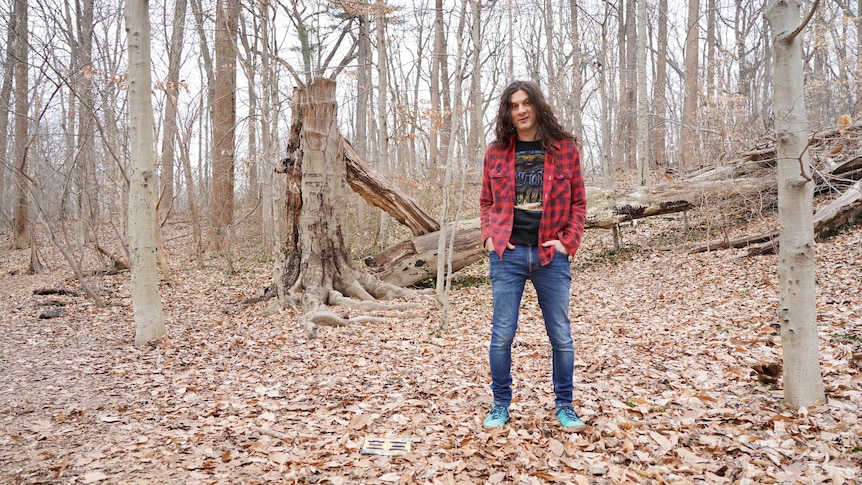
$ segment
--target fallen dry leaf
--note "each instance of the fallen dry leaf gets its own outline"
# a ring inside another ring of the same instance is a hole
[[[734,250],[699,254],[656,250],[661,238],[684,230],[679,219],[647,221],[623,229],[624,249],[612,253],[610,234],[589,230],[573,263],[572,322],[575,345],[575,406],[589,427],[582,433],[562,433],[555,422],[549,349],[534,291],[528,284],[513,353],[514,393],[511,420],[503,430],[485,430],[480,423],[492,403],[486,362],[491,310],[490,286],[484,261],[457,273],[450,299],[448,328],[440,329],[442,313],[430,304],[423,310],[375,312],[382,322],[319,328],[317,339],[307,339],[293,309],[267,317],[257,316],[269,303],[246,304],[236,296],[257,294],[272,281],[272,263],[253,258],[229,271],[216,258],[199,268],[174,238],[165,238],[176,279],[162,293],[169,338],[139,349],[131,345],[133,322],[127,273],[96,276],[109,304],[99,309],[85,296],[61,295],[67,312],[55,319],[38,319],[44,297],[31,294],[35,288],[68,285],[68,270],[49,246],[42,247],[53,271],[38,275],[9,274],[27,263],[30,251],[0,251],[0,353],[5,358],[0,374],[0,476],[14,483],[398,483],[402,484],[533,483],[846,483],[861,482],[862,380],[856,356],[862,354],[862,279],[862,228],[853,228],[817,244],[818,318],[822,372],[829,400],[798,412],[784,406],[782,382],[762,383],[752,371],[757,364],[781,362],[781,340],[775,329],[778,282],[774,256],[749,258]],[[412,439],[412,452],[398,456],[363,455],[359,450],[365,436]],[[236,254],[256,254],[251,247]]]

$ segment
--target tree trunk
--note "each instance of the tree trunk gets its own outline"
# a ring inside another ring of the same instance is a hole
[[[357,105],[356,126],[356,148],[359,154],[363,159],[367,159],[368,153],[367,126],[368,128],[368,109],[370,89],[369,63],[370,47],[370,34],[369,23],[367,14],[363,13],[358,17],[359,25],[358,54]]]
[[[779,217],[781,229],[778,268],[780,295],[778,313],[783,352],[783,372],[785,399],[792,406],[808,406],[825,398],[819,360],[814,257],[814,245],[812,212],[814,183],[811,177],[810,157],[807,150],[808,132],[804,87],[800,14],[801,6],[799,0],[772,0],[764,13],[772,30],[775,76],[773,82],[778,164]]]
[[[439,230],[439,223],[426,213],[422,209],[417,203],[394,185],[387,183],[385,178],[371,169],[367,165],[346,139],[342,139],[342,149],[347,168],[346,178],[352,189],[370,204],[381,209],[409,228],[415,236]]]
[[[440,147],[439,143],[440,127],[442,123],[442,115],[440,94],[441,88],[441,62],[445,60],[444,50],[445,46],[443,30],[443,0],[435,0],[434,39],[431,62],[430,83],[430,97],[429,158],[428,162],[429,168],[429,178],[434,186],[440,183],[439,170]]]
[[[637,89],[638,93],[637,100],[637,164],[639,185],[644,186],[650,185],[650,165],[649,126],[649,108],[647,96],[647,78],[646,74],[647,64],[647,30],[646,26],[647,16],[646,0],[638,0],[637,13]]]
[[[387,103],[388,97],[386,34],[386,6],[383,0],[377,0],[377,22],[376,29],[377,51],[378,97],[377,150],[379,165],[379,171],[386,177],[390,172],[389,161],[389,144],[388,111]],[[388,216],[386,212],[380,212],[379,240],[381,247],[388,247]]]
[[[699,160],[698,153],[697,111],[698,99],[698,68],[699,0],[689,0],[688,7],[687,28],[685,50],[685,74],[681,134],[680,140],[681,148],[679,163],[683,172],[692,167]]]
[[[235,174],[235,144],[237,61],[237,36],[239,8],[239,0],[218,0],[216,11],[215,45],[216,57],[214,120],[213,128],[212,193],[210,201],[210,213],[211,245],[220,250],[227,246],[227,229],[233,222]]]
[[[667,30],[668,16],[668,0],[659,0],[658,11],[658,31],[656,51],[655,80],[653,87],[653,107],[654,117],[652,135],[652,155],[656,165],[663,166],[667,164],[666,143],[666,130],[665,119],[667,108],[667,50],[668,34]]]
[[[14,9],[16,32],[14,45],[8,47],[14,50],[16,62],[14,69],[15,97],[15,118],[13,156],[16,172],[15,200],[12,227],[13,231],[11,249],[21,249],[29,247],[30,242],[29,221],[28,163],[27,161],[29,137],[28,133],[29,113],[28,98],[28,56],[29,52],[28,35],[28,8],[26,0],[15,0]]]
[[[245,196],[252,201],[258,200],[260,193],[260,184],[258,174],[259,163],[258,128],[261,118],[259,112],[258,102],[259,96],[256,81],[259,69],[258,64],[258,58],[261,48],[257,40],[260,30],[255,20],[252,25],[254,35],[246,33],[245,21],[242,21],[243,30],[240,35],[245,52],[245,59],[243,65],[243,71],[246,76],[248,101],[247,128],[247,142],[248,148],[245,166],[248,186]],[[254,39],[254,43],[249,45],[249,38]]]
[[[624,22],[620,23],[618,36],[620,43],[619,49],[620,53],[620,99],[618,117],[617,147],[616,154],[626,168],[630,170],[636,167],[637,111],[636,39],[635,0],[624,0],[625,17]]]
[[[85,0],[78,5],[77,14],[78,36],[73,44],[73,55],[77,73],[74,81],[78,95],[77,104],[77,147],[75,161],[78,187],[77,202],[77,230],[80,243],[90,247],[96,246],[94,230],[97,221],[98,207],[98,186],[96,178],[95,121],[93,76],[96,71],[92,64],[93,22],[94,9],[93,0]]]
[[[572,81],[571,99],[568,101],[571,106],[570,111],[572,118],[572,132],[579,140],[583,140],[584,133],[582,112],[580,104],[583,90],[582,61],[582,56],[580,34],[578,22],[579,17],[577,0],[569,0],[570,18],[570,22],[568,30],[572,47],[571,55],[573,68],[571,73]]]
[[[172,212],[174,201],[174,177],[176,161],[175,151],[177,135],[177,108],[180,80],[179,72],[183,43],[187,0],[176,0],[170,45],[168,51],[168,73],[164,91],[166,95],[164,113],[162,146],[161,150],[159,179],[160,187],[158,209],[163,219],[167,219]]]
[[[278,100],[277,95],[278,83],[272,56],[271,26],[269,18],[272,6],[268,3],[259,3],[257,8],[259,8],[261,44],[263,51],[261,55],[262,76],[261,111],[261,148],[263,155],[263,168],[261,172],[262,226],[262,241],[265,254],[275,256],[278,252],[280,243],[277,239],[279,225],[283,219],[279,213],[277,202],[283,207],[283,199],[286,187],[275,187],[282,183],[284,177],[275,175],[276,161],[278,157]]]
[[[467,176],[475,180],[477,175],[481,173],[481,165],[483,148],[484,132],[481,78],[482,61],[481,63],[482,31],[481,4],[480,0],[473,0],[471,4],[472,21],[471,28],[471,39],[473,46],[472,58],[473,66],[471,75],[470,98],[468,112],[470,116],[470,129],[466,153],[468,163]]]
[[[12,87],[13,74],[15,70],[15,53],[12,48],[15,42],[16,28],[16,15],[12,15],[9,20],[7,31],[6,49],[3,70],[2,86],[0,86],[0,111],[2,111],[2,115],[0,115],[0,217],[7,216],[6,211],[5,197],[6,175],[7,168],[12,166],[8,157],[8,136],[9,114],[13,112],[10,106]]]
[[[542,14],[546,48],[546,81],[547,85],[546,92],[547,97],[554,106],[559,106],[558,90],[554,57],[555,49],[551,47],[554,46],[554,17],[561,14],[552,7],[552,0],[544,0],[544,6]]]
[[[424,280],[432,279],[438,276],[439,242],[440,232],[432,232],[395,244],[375,256],[366,258],[365,263],[376,277],[385,282],[402,287],[410,286]],[[446,232],[453,241],[450,245],[451,254],[445,256],[451,259],[451,270],[446,271],[453,273],[485,257],[486,253],[481,243],[480,222],[478,218],[457,223],[457,228],[453,223],[447,226]]]
[[[202,256],[204,250],[199,207],[192,171],[189,147],[191,138],[193,131],[192,126],[195,120],[191,120],[185,131],[178,140],[181,148],[180,152],[183,169],[184,178],[186,186],[189,215],[192,228],[193,237],[193,241],[195,248],[195,255],[198,263],[202,263]]]
[[[367,301],[376,299],[408,296],[409,292],[393,285],[383,283],[369,274],[354,268],[350,251],[344,240],[340,217],[345,201],[346,167],[340,134],[337,128],[337,103],[335,99],[336,82],[318,77],[306,88],[297,88],[294,93],[295,109],[291,145],[299,148],[289,152],[285,169],[291,181],[288,196],[288,215],[297,218],[290,222],[283,253],[289,257],[281,269],[277,268],[277,284],[286,290],[279,302],[298,306],[306,313],[304,319],[310,331],[317,324],[325,323],[344,324],[343,319],[323,309],[328,304],[352,305],[353,301],[345,296]]]
[[[129,209],[129,243],[131,255],[131,289],[135,326],[135,345],[143,345],[166,334],[159,290],[155,233],[155,208],[156,184],[155,161],[153,155],[153,131],[154,123],[150,89],[151,85],[150,62],[150,26],[147,0],[130,0],[126,2],[125,18],[128,42],[129,68],[129,110],[131,177]]]

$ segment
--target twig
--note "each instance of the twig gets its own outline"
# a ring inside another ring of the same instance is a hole
[[[249,428],[253,431],[276,438],[288,443],[293,443],[293,438],[283,433],[269,429],[256,427]]]
[[[810,21],[819,5],[820,0],[815,0],[815,1],[803,22],[789,35],[780,39],[784,42],[792,42],[795,37],[800,34]]]

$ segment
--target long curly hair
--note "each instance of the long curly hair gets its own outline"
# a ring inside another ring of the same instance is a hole
[[[577,138],[561,126],[540,88],[534,81],[518,80],[510,83],[503,91],[499,99],[499,106],[495,122],[495,137],[493,144],[500,148],[507,148],[515,129],[510,110],[510,104],[511,96],[519,90],[525,91],[529,97],[536,115],[537,123],[537,141],[540,141],[545,150],[549,149],[549,143],[551,139],[560,140],[569,140],[578,144]]]

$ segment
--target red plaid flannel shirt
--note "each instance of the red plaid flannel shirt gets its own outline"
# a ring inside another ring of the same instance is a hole
[[[584,228],[586,212],[586,197],[578,150],[574,142],[552,140],[544,161],[543,208],[539,230],[539,258],[541,266],[550,263],[556,251],[554,247],[540,247],[543,242],[556,239],[561,241],[569,255],[573,255],[580,245]],[[483,244],[489,237],[493,240],[495,251],[502,258],[512,232],[515,189],[515,141],[514,134],[507,148],[501,149],[492,145],[485,153],[480,201],[481,235]]]

